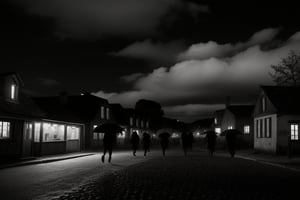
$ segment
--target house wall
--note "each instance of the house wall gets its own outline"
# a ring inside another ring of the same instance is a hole
[[[232,126],[234,129],[236,126],[236,121],[235,117],[229,110],[225,110],[221,123],[221,130],[224,131],[228,129],[228,126]]]
[[[266,115],[259,117],[255,117],[254,120],[254,149],[259,151],[263,151],[272,153],[276,153],[277,149],[277,115],[275,114],[271,114],[273,115]],[[272,129],[270,138],[259,138],[258,135],[257,124],[257,120],[263,120],[266,118],[271,118],[271,129]]]
[[[11,132],[10,130],[11,137],[8,139],[1,139],[0,142],[0,157],[1,159],[5,159],[21,157],[22,153],[22,148],[23,132],[24,120],[14,119],[0,118],[1,121],[7,121],[11,122]]]
[[[237,138],[237,147],[240,148],[253,148],[254,138],[254,128],[253,121],[250,116],[248,117],[239,117],[241,118],[236,117],[236,126],[235,128],[240,131],[241,131],[242,135],[239,135]],[[244,127],[245,125],[249,125],[250,127],[250,133],[248,134],[244,134]]]
[[[277,132],[277,153],[283,154],[287,154],[288,152],[289,145],[290,127],[291,121],[300,121],[300,115],[282,115],[278,117]],[[290,146],[291,144],[291,153],[299,153],[300,151],[300,140],[296,141],[295,139],[295,141],[291,141]]]

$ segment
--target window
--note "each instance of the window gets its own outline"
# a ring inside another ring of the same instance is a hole
[[[218,134],[222,133],[221,132],[221,128],[215,128],[215,132]]]
[[[104,119],[105,113],[105,109],[102,105],[101,107],[101,119]]]
[[[110,118],[110,109],[108,108],[106,108],[106,119],[109,120]]]
[[[214,123],[217,124],[218,124],[218,122],[217,118],[214,118]]]
[[[266,110],[266,99],[264,95],[261,100],[261,104],[262,112],[265,112]]]
[[[244,128],[244,134],[250,134],[250,126],[249,125],[245,125]]]
[[[0,121],[0,139],[6,139],[10,138],[10,122],[4,121]]]
[[[98,133],[94,132],[93,133],[93,139],[96,140],[98,139]]]
[[[130,124],[132,127],[133,123],[133,117],[130,117]]]
[[[34,142],[40,142],[40,137],[41,123],[35,123],[34,126]]]
[[[256,120],[256,126],[257,138],[261,138],[260,125],[261,127],[260,120]]]
[[[298,127],[300,125],[296,124],[292,124],[290,125],[291,129],[291,140],[299,140],[299,136]]]
[[[149,128],[149,121],[147,121],[146,124],[146,128]]]
[[[10,95],[10,99],[15,101],[16,99],[17,101],[17,85],[16,84],[12,84],[11,87]]]
[[[65,127],[64,125],[48,123],[43,123],[43,141],[46,142],[64,141],[65,140],[64,135],[65,137]]]
[[[136,127],[139,127],[139,119],[136,119]]]
[[[267,138],[271,138],[272,136],[272,120],[271,119],[273,118],[266,118],[265,121],[265,133]]]
[[[141,120],[141,125],[142,129],[144,126],[144,122],[145,121]]]
[[[79,140],[80,130],[80,128],[75,126],[67,126],[67,139],[70,140]]]
[[[233,126],[228,126],[227,130],[228,129],[233,129]]]

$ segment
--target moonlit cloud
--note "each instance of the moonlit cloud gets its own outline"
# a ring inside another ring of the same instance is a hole
[[[133,74],[127,75],[120,78],[121,80],[125,82],[130,83],[135,81],[144,75],[143,73],[135,73]]]
[[[273,84],[269,73],[271,70],[270,65],[278,63],[282,57],[286,56],[290,50],[299,51],[300,47],[299,32],[291,36],[286,42],[282,42],[281,46],[273,49],[266,50],[262,50],[260,45],[254,45],[230,57],[220,58],[195,59],[182,61],[169,68],[163,67],[158,68],[149,73],[140,77],[135,81],[133,90],[117,94],[110,95],[109,101],[116,102],[121,102],[128,106],[133,106],[138,99],[144,98],[154,100],[162,103],[167,109],[168,115],[174,116],[180,113],[180,109],[194,107],[184,105],[203,105],[198,107],[199,115],[201,109],[205,114],[215,106],[224,103],[224,97],[228,95],[233,96],[242,96],[255,95],[260,85],[266,85]],[[253,38],[262,44],[262,40],[259,40],[256,33]],[[178,105],[169,105],[168,102],[176,103]],[[194,117],[184,116],[190,119]],[[186,115],[190,115],[187,111]],[[196,102],[191,102],[191,99]]]
[[[231,56],[252,46],[263,44],[264,44],[273,40],[278,33],[280,29],[276,29],[268,28],[270,29],[265,29],[258,32],[254,34],[253,35],[247,42],[242,43],[242,42],[235,44],[218,44],[218,43],[214,41],[210,41],[206,43],[202,43],[191,45],[185,52],[181,53],[178,57],[179,60],[202,59],[207,59],[213,57],[220,58],[224,57]]]
[[[162,17],[175,8],[185,8],[187,13],[193,14],[202,12],[206,13],[209,12],[209,7],[190,3],[179,0],[12,0],[17,3],[23,5],[28,13],[52,18],[56,20],[58,31],[65,37],[86,37],[91,38],[109,34],[110,35],[125,35],[129,36],[150,35],[156,33],[156,28],[159,24]]]

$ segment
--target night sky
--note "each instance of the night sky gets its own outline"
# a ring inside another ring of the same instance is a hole
[[[132,107],[138,99],[148,99],[160,102],[167,116],[189,122],[207,116],[214,110],[222,108],[226,96],[231,96],[232,103],[252,103],[260,85],[273,84],[268,73],[271,71],[270,64],[276,64],[292,50],[300,52],[300,11],[295,2],[287,0],[279,2],[250,0],[236,1],[205,0],[201,1],[181,0],[2,0],[0,4],[1,14],[1,47],[0,72],[14,71],[19,73],[24,81],[27,93],[37,96],[55,95],[66,89],[70,94],[78,94],[82,92],[92,92],[107,99],[112,103],[120,103],[126,107]]]

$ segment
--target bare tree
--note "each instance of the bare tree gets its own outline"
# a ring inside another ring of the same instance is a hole
[[[276,65],[271,65],[272,70],[273,68],[273,73],[269,73],[275,83],[278,85],[296,86],[300,85],[300,51],[298,54],[293,51],[290,51],[287,57],[281,59],[280,63]]]

